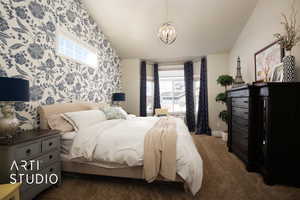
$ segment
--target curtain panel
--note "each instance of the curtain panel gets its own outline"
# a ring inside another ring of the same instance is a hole
[[[207,59],[206,57],[202,57],[201,60],[201,66],[200,83],[200,87],[198,109],[197,123],[196,130],[196,134],[204,134],[211,135],[211,130],[209,126],[209,120],[208,105],[207,76]]]
[[[155,109],[160,108],[161,108],[160,99],[160,92],[159,81],[158,64],[154,64],[153,66],[154,84],[154,99],[153,114],[155,114]]]
[[[195,115],[194,96],[193,69],[193,62],[189,61],[189,62],[184,63],[184,73],[185,87],[186,105],[186,120],[189,131],[191,132],[195,131]]]
[[[147,108],[146,103],[147,105],[146,93],[147,89],[147,85],[146,62],[144,61],[142,61],[140,65],[140,116],[147,116]]]

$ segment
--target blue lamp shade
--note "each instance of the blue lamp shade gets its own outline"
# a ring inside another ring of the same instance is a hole
[[[125,101],[125,93],[113,93],[112,97],[112,101]]]
[[[1,77],[0,78],[0,101],[10,101],[14,102],[19,101],[29,101],[29,81],[27,80],[15,78]]]

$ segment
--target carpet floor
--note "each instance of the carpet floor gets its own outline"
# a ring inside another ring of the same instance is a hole
[[[300,188],[289,187],[280,185],[268,186],[264,184],[262,178],[259,174],[247,172],[243,163],[234,155],[228,152],[225,143],[220,139],[208,136],[194,136],[195,142],[203,160],[204,164],[204,176],[202,188],[194,198],[191,194],[184,192],[183,185],[179,183],[169,183],[157,182],[149,184],[141,180],[134,180],[119,178],[79,175],[64,175],[62,185],[58,187],[53,187],[40,194],[36,199],[47,200],[138,200],[228,200],[300,200]]]

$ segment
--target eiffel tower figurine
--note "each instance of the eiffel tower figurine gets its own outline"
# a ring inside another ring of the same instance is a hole
[[[233,85],[233,87],[238,87],[245,84],[245,83],[242,78],[241,70],[240,57],[238,57],[237,62],[237,72]]]

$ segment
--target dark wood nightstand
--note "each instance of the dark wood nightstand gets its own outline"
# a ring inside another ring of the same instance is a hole
[[[22,178],[22,184],[20,190],[21,200],[33,199],[37,194],[51,186],[54,181],[58,185],[61,180],[60,144],[60,136],[59,131],[53,130],[32,130],[28,131],[24,131],[17,134],[12,140],[0,141],[0,161],[1,165],[0,172],[0,184],[9,183],[15,180],[19,183]],[[40,175],[44,177],[42,183],[37,184],[37,181],[42,179]],[[35,179],[31,185],[32,178],[33,178]],[[25,174],[22,176],[19,174]]]

